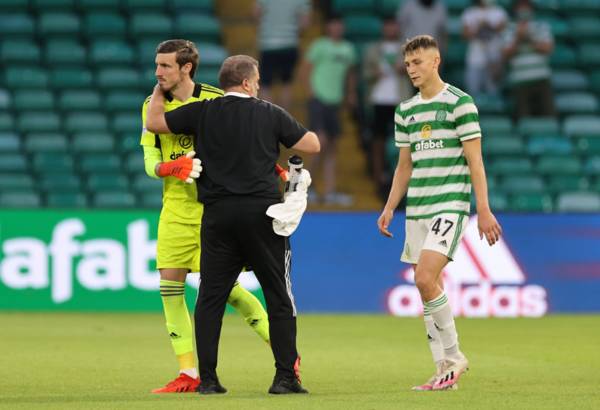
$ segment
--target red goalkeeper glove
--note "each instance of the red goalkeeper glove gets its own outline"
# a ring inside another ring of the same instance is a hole
[[[202,168],[200,159],[194,158],[195,154],[195,151],[190,151],[184,156],[172,161],[160,163],[156,174],[160,177],[173,176],[189,184],[191,184],[195,179],[199,177]]]

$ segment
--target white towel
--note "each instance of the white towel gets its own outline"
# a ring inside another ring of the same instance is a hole
[[[307,206],[307,191],[312,181],[309,173],[306,169],[302,169],[299,179],[296,191],[284,193],[284,202],[272,205],[267,209],[266,214],[273,218],[273,229],[275,233],[281,236],[290,236],[296,229],[299,224],[303,214]]]

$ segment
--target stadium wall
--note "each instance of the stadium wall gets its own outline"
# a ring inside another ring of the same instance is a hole
[[[0,212],[0,310],[134,311],[161,311],[160,299],[157,295],[158,275],[155,269],[155,253],[157,213],[144,211],[4,211]],[[573,313],[600,312],[600,221],[600,215],[499,215],[505,234],[500,243],[491,248],[479,239],[475,219],[471,220],[454,260],[444,271],[445,287],[457,314],[472,317],[538,317],[550,313]],[[292,238],[293,260],[293,289],[299,310],[303,312],[355,312],[388,313],[400,316],[421,315],[421,302],[413,284],[412,269],[399,260],[404,237],[404,216],[398,213],[391,227],[396,237],[390,239],[382,237],[376,230],[376,213],[312,213],[305,216],[300,227]],[[260,295],[259,284],[250,272],[241,276],[243,285]],[[189,289],[197,287],[197,276],[190,276]],[[187,291],[190,307],[194,304],[195,292]]]

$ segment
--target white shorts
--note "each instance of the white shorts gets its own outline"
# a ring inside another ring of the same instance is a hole
[[[454,213],[443,213],[432,218],[418,219],[406,219],[406,235],[404,249],[401,258],[403,262],[414,264],[418,262],[422,250],[425,249],[435,251],[446,256],[451,260],[460,242],[469,219],[468,216]]]

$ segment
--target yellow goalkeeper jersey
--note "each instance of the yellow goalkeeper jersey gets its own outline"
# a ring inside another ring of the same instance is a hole
[[[189,224],[198,224],[202,216],[203,205],[197,201],[197,190],[196,183],[188,184],[174,177],[170,176],[163,178],[163,205],[160,219]],[[143,127],[140,145],[155,147],[161,150],[163,162],[174,160],[192,150],[194,137],[190,135],[177,134],[154,134],[147,131],[145,126],[148,105],[150,96],[144,102],[142,109],[142,119]],[[168,96],[165,101],[165,111],[168,112],[188,103],[216,98],[223,95],[223,91],[215,87],[205,84],[196,84],[193,93],[192,97],[183,102]]]

